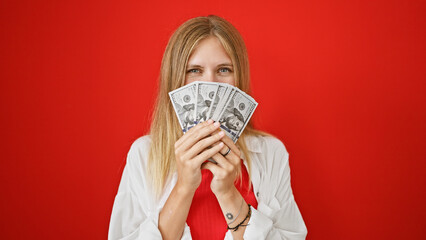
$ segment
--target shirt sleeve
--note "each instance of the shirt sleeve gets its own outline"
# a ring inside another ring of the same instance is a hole
[[[267,160],[268,164],[265,165],[263,176],[263,180],[260,191],[263,192],[258,199],[258,205],[257,210],[251,206],[252,214],[244,234],[244,239],[250,240],[269,239],[275,239],[298,240],[305,239],[307,234],[307,229],[293,195],[291,187],[290,178],[289,155],[282,142],[275,138],[271,138],[268,142],[268,151],[262,153],[267,158],[272,158]],[[225,239],[232,239],[232,234],[229,230],[226,235]]]
[[[117,194],[114,201],[110,222],[108,236],[108,240],[115,240],[119,239],[124,240],[155,239],[162,240],[162,235],[158,228],[158,218],[160,210],[152,200],[152,193],[147,185],[146,176],[146,163],[144,158],[148,149],[144,140],[138,139],[132,145],[127,156],[126,164],[122,176]],[[186,240],[191,239],[191,235],[187,224],[185,224],[184,232],[181,238]]]

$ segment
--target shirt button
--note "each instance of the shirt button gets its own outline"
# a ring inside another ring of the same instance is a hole
[[[256,196],[259,197],[259,192],[258,193],[257,191]]]

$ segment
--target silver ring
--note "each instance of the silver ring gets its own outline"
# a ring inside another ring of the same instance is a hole
[[[228,155],[231,150],[228,146],[228,151],[224,154],[222,154],[224,157]]]

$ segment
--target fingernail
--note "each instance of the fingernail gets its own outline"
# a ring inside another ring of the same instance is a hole
[[[221,130],[218,134],[220,135],[218,136],[224,136],[224,132],[222,131]]]
[[[215,122],[214,125],[216,127],[217,127],[221,124],[219,122]]]
[[[218,145],[221,147],[224,145],[223,141],[222,143],[221,141]]]
[[[206,122],[209,124],[213,123],[213,121],[214,120],[210,119]]]

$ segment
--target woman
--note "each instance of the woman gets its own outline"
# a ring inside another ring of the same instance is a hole
[[[249,123],[236,144],[220,130],[219,123],[209,120],[198,124],[183,135],[167,93],[194,81],[204,81],[228,83],[249,94],[249,65],[245,45],[238,31],[228,21],[216,16],[192,18],[180,26],[172,36],[166,48],[162,61],[159,92],[149,135],[141,137],[134,142],[129,151],[126,164],[113,208],[110,224],[109,239],[275,239],[305,239],[307,232],[305,225],[292,193],[290,182],[289,155],[284,145],[278,139],[256,130]],[[217,164],[206,160],[212,158]]]

